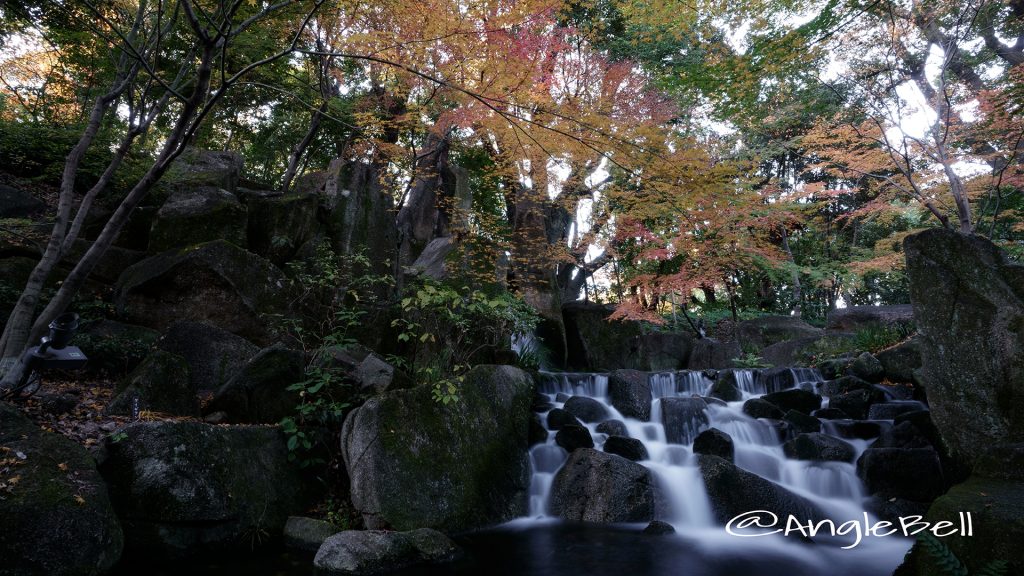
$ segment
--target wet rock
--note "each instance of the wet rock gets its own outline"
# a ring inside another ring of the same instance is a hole
[[[187,365],[189,381],[196,390],[217,390],[241,369],[260,349],[245,339],[220,328],[202,323],[185,321],[173,324],[157,343],[159,349],[183,357]]]
[[[534,394],[534,398],[531,407],[531,411],[539,413],[547,412],[553,408],[553,405],[550,401],[548,396],[539,392]]]
[[[639,461],[648,459],[649,455],[647,449],[640,440],[621,436],[610,436],[605,442],[602,449],[605,453],[618,455],[632,461]]]
[[[820,419],[833,420],[846,419],[850,417],[844,411],[830,407],[822,409],[816,410],[810,415]]]
[[[711,428],[700,433],[695,439],[693,445],[693,453],[720,457],[730,462],[734,462],[734,453],[735,451],[733,439],[726,433],[716,428]]]
[[[880,419],[891,420],[902,414],[925,410],[928,408],[922,403],[914,401],[904,401],[902,402],[885,402],[872,404],[869,409],[868,418],[873,420]]]
[[[613,420],[607,420],[597,425],[596,432],[606,434],[610,436],[617,436],[628,437],[630,436],[628,430],[623,422],[619,420],[611,419]]]
[[[753,398],[746,401],[743,406],[743,412],[753,418],[780,419],[786,414],[779,408],[773,404],[761,398]]]
[[[788,458],[799,460],[853,462],[856,456],[856,452],[853,446],[847,442],[822,433],[801,433],[783,445],[783,451]]]
[[[451,561],[460,556],[461,550],[443,533],[427,528],[405,532],[395,532],[379,530],[358,531],[354,530],[340,532],[327,539],[319,549],[314,560],[314,565],[318,573],[334,575],[367,575],[385,573],[424,563],[441,563]]]
[[[544,426],[538,414],[532,414],[530,418],[528,444],[532,446],[546,442],[549,436],[549,431]]]
[[[107,487],[98,473],[93,458],[80,446],[60,435],[42,431],[12,406],[0,401],[0,459],[11,458],[18,462],[5,471],[0,471],[0,481],[7,485],[15,475],[19,479],[0,499],[0,574],[14,576],[92,576],[108,572],[120,559],[123,546],[122,529],[109,499]]]
[[[197,391],[190,380],[188,366],[181,356],[160,350],[155,350],[126,378],[119,382],[114,397],[105,409],[108,414],[119,415],[132,415],[134,403],[137,399],[139,411],[147,411],[174,416],[200,416],[200,406]]]
[[[644,534],[653,535],[663,535],[672,534],[676,532],[675,528],[670,524],[664,521],[654,520],[647,525],[643,531]]]
[[[563,409],[583,422],[588,423],[600,422],[608,418],[609,414],[604,405],[592,398],[581,396],[573,396],[563,404]]]
[[[285,545],[291,548],[315,553],[329,537],[339,532],[338,528],[329,522],[322,520],[298,516],[292,516],[287,519],[283,530]]]
[[[547,424],[549,429],[556,431],[567,425],[583,425],[575,416],[560,408],[556,408],[547,413]]]
[[[870,494],[876,494],[886,497],[903,498],[920,502],[928,502],[933,500],[945,491],[946,485],[938,454],[933,448],[899,448],[871,447],[865,451],[857,461],[857,472]]]
[[[716,456],[702,455],[698,457],[701,471],[715,517],[720,524],[724,524],[736,516],[756,510],[764,510],[774,513],[781,519],[793,515],[803,521],[824,519],[823,514],[814,504],[776,484],[739,468],[726,460]]]
[[[664,426],[667,442],[673,444],[691,444],[696,436],[707,426],[709,422],[706,410],[707,405],[702,398],[690,398],[670,397],[661,399],[662,421]]]
[[[790,410],[785,413],[782,419],[789,424],[791,430],[798,434],[803,433],[813,433],[820,432],[821,428],[821,421],[817,418],[795,410]]]
[[[808,368],[776,367],[755,372],[755,384],[758,390],[763,390],[767,393],[772,393],[799,387],[803,387],[806,383],[819,380],[819,374]]]
[[[347,416],[342,432],[342,453],[351,483],[351,499],[368,529],[388,527],[401,530],[422,527],[432,527],[451,531],[466,530],[509,520],[525,514],[530,480],[527,448],[533,381],[528,373],[510,366],[479,365],[467,373],[457,402],[442,406],[432,400],[430,387],[417,387],[390,391],[370,399]]]
[[[574,424],[569,424],[560,428],[556,434],[555,440],[558,445],[564,448],[569,452],[582,448],[593,448],[594,444],[593,439],[588,429],[580,425]]]
[[[564,404],[567,401],[573,396],[565,393],[560,392],[555,395],[555,402]]]
[[[867,418],[871,405],[879,399],[879,394],[876,389],[872,391],[866,390],[852,390],[829,398],[829,407],[841,410],[852,418],[860,420]]]
[[[665,506],[664,497],[652,473],[647,468],[623,458],[591,449],[581,449],[572,453],[566,463],[554,478],[551,495],[551,514],[571,521],[602,522],[640,522],[652,520]]]
[[[832,421],[831,426],[840,437],[847,439],[854,439],[869,440],[879,438],[889,426],[885,422],[867,421]]]
[[[287,390],[289,386],[305,379],[305,361],[302,353],[277,345],[258,352],[245,366],[217,391],[205,408],[206,413],[222,411],[226,413],[230,423],[255,423],[276,424],[286,417],[294,415],[299,396],[296,392]]]
[[[126,546],[136,554],[163,557],[185,557],[213,550],[252,545],[246,536],[259,531],[269,534],[279,534],[289,516],[306,508],[308,496],[302,481],[300,469],[289,461],[284,434],[278,428],[255,426],[219,426],[187,421],[138,422],[121,429],[120,436],[106,438],[99,470],[108,485],[114,506],[125,527]]]
[[[830,397],[837,396],[849,392],[857,390],[866,390],[873,393],[877,390],[872,384],[856,376],[850,375],[823,382],[818,385],[818,390],[822,395]]]
[[[816,367],[826,380],[831,380],[840,378],[847,375],[850,368],[855,358],[852,356],[832,358],[819,362]]]
[[[609,374],[609,392],[610,402],[624,417],[637,419],[649,422],[652,399],[651,387],[647,373],[631,370],[617,370]]]
[[[762,399],[778,407],[783,411],[794,410],[805,414],[809,414],[821,407],[822,400],[821,396],[809,391],[800,389],[791,389],[764,395]]]
[[[710,389],[708,393],[711,397],[719,399],[725,402],[730,402],[742,400],[742,393],[738,385],[735,371],[731,370],[723,370]]]
[[[885,371],[883,366],[875,356],[868,352],[862,352],[854,361],[850,367],[850,373],[855,376],[872,383],[881,382],[885,375]]]

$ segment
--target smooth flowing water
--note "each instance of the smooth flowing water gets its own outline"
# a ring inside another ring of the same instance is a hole
[[[847,521],[873,522],[877,520],[865,511],[866,495],[853,463],[791,460],[784,455],[782,444],[787,440],[772,423],[747,416],[742,410],[744,401],[776,390],[765,390],[772,382],[756,378],[752,371],[737,371],[737,382],[744,399],[730,403],[709,402],[706,410],[708,422],[693,421],[693,429],[684,434],[689,444],[667,443],[660,407],[663,398],[706,396],[713,382],[698,371],[653,373],[648,377],[652,390],[651,422],[624,417],[609,401],[607,374],[547,374],[541,390],[556,408],[562,407],[567,396],[585,396],[601,402],[612,418],[624,422],[630,437],[642,440],[650,458],[639,463],[652,471],[670,501],[669,517],[659,518],[672,524],[676,531],[664,550],[688,551],[691,566],[701,566],[699,573],[730,574],[725,565],[712,560],[723,557],[761,558],[775,566],[757,573],[813,574],[824,573],[847,573],[867,576],[892,574],[912,542],[895,536],[863,538],[855,547],[841,549],[853,543],[852,538],[816,538],[810,544],[797,537],[767,536],[756,538],[731,535],[715,519],[691,441],[701,430],[714,427],[730,435],[735,445],[735,464],[811,501],[837,525]],[[568,457],[566,451],[555,443],[553,430],[546,442],[532,448],[530,454],[533,471],[528,519],[513,524],[519,530],[551,530],[561,522],[548,516],[553,479]],[[811,389],[822,379],[815,369],[793,369],[795,387]],[[648,569],[629,570],[635,574],[675,574],[685,566],[670,569],[658,561]],[[597,423],[585,424],[593,436],[596,449],[601,449],[608,435],[597,432]],[[855,448],[857,458],[870,445],[871,441],[843,438]],[[836,426],[825,425],[824,432],[836,434]],[[635,531],[643,526],[625,525],[618,528]],[[544,573],[573,574],[555,569]],[[547,411],[540,418],[547,425]],[[590,533],[601,529],[589,526]]]

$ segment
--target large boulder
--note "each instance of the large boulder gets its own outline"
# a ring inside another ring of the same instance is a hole
[[[1006,574],[1024,574],[1024,443],[998,445],[981,454],[976,460],[973,474],[963,483],[955,486],[933,502],[925,517],[927,522],[951,521],[958,528],[961,513],[971,513],[971,534],[960,533],[940,539],[972,574],[981,572],[994,561],[1007,562]],[[897,572],[897,576],[927,576],[943,573],[942,565],[918,543]]]
[[[99,474],[91,456],[77,444],[55,433],[43,432],[12,406],[0,401],[0,559],[0,576],[89,576],[107,572],[120,560],[123,544],[122,530],[109,498],[107,488]]]
[[[598,401],[592,398],[584,396],[572,396],[564,402],[563,409],[567,412],[585,423],[595,423],[603,421],[609,417],[609,413],[606,407]]]
[[[857,461],[857,471],[868,492],[890,498],[900,498],[920,502],[930,502],[943,493],[947,486],[937,450],[929,446],[918,448],[904,448],[872,447],[866,450]]]
[[[555,476],[551,490],[550,513],[568,520],[591,522],[639,522],[653,520],[665,511],[666,500],[651,471],[636,463],[616,455],[606,454],[593,449],[581,449],[573,452],[566,463]]]
[[[906,304],[877,306],[871,305],[846,307],[829,311],[826,316],[826,329],[832,331],[854,332],[861,329],[872,327],[886,327],[895,324],[914,325],[914,313],[912,305]]]
[[[425,386],[391,391],[371,399],[347,416],[342,432],[342,452],[351,482],[351,500],[369,529],[388,528],[402,530],[428,526],[447,531],[460,531],[506,521],[525,514],[530,480],[527,451],[533,380],[527,373],[511,366],[476,366],[466,376],[457,401],[443,406],[432,399],[431,387]]]
[[[643,443],[638,439],[619,436],[610,436],[605,442],[602,448],[605,453],[617,455],[633,461],[639,461],[648,459],[649,455],[647,450]]]
[[[122,274],[115,288],[115,304],[119,313],[131,322],[163,331],[180,319],[209,323],[262,344],[269,344],[272,339],[264,314],[284,311],[288,304],[288,280],[279,269],[263,259],[224,240],[215,240],[184,250],[164,252],[146,259],[126,269]]]
[[[720,457],[730,462],[734,461],[735,448],[732,438],[726,433],[716,428],[711,428],[700,433],[695,439],[692,447],[694,454],[712,455]]]
[[[648,371],[676,370],[686,368],[694,338],[689,333],[644,333],[644,327],[641,323],[632,321],[609,321],[608,318],[614,310],[613,306],[578,301],[565,304],[562,309],[567,351],[567,368],[586,371],[628,369]]]
[[[220,238],[243,248],[246,244],[246,209],[233,194],[224,189],[212,187],[182,188],[172,193],[156,214],[149,235],[149,252],[160,252],[174,248],[191,246]]]
[[[609,374],[608,383],[608,390],[610,402],[624,417],[633,418],[645,421],[650,420],[650,416],[652,397],[652,390],[647,373],[634,370],[618,370]]]
[[[689,370],[723,369],[733,367],[733,360],[741,355],[742,351],[739,343],[735,341],[722,342],[713,338],[703,338],[694,342],[687,366]]]
[[[853,462],[857,452],[852,445],[845,441],[825,434],[817,433],[803,433],[783,444],[783,451],[788,458],[800,460],[821,461],[832,461]]]
[[[119,377],[128,374],[142,362],[152,349],[160,336],[160,332],[145,327],[127,324],[107,319],[83,323],[74,341],[75,345],[82,349],[89,359],[86,369],[89,373],[102,373],[108,376]]]
[[[691,444],[699,433],[708,426],[707,404],[702,398],[696,397],[685,398],[679,397],[661,398],[662,421],[664,428],[667,442],[677,444]]]
[[[1024,266],[1014,263],[995,245],[981,236],[967,236],[945,229],[932,229],[906,238],[904,242],[914,315],[921,339],[923,381],[935,421],[953,456],[967,463],[975,461],[979,447],[1000,443],[1024,441]]]
[[[760,351],[760,356],[763,362],[773,367],[786,367],[806,365],[808,353],[813,350],[816,344],[821,342],[823,338],[819,336],[808,336],[789,340],[785,340],[768,345]]]
[[[25,218],[42,211],[46,206],[44,202],[27,192],[4,184],[0,184],[0,218]]]
[[[851,374],[866,381],[876,383],[881,382],[885,375],[885,369],[879,360],[872,354],[868,352],[864,352],[855,358],[849,369]]]
[[[284,435],[278,428],[254,426],[218,426],[186,421],[140,422],[127,426],[105,441],[99,470],[108,484],[114,506],[125,527],[126,547],[137,553],[150,553],[170,557],[181,557],[223,548],[250,547],[256,534],[278,538],[288,517],[303,510],[307,504],[299,467],[289,460]]]
[[[277,345],[260,351],[245,366],[217,391],[205,408],[205,413],[224,412],[228,423],[279,423],[284,417],[294,415],[299,394],[288,390],[289,386],[303,380],[305,373],[303,353]]]
[[[456,247],[453,237],[446,236],[431,240],[422,251],[414,262],[406,271],[409,275],[421,275],[436,280],[442,280],[447,278],[449,272],[446,262]]]
[[[770,345],[784,341],[808,338],[820,338],[825,333],[822,329],[814,327],[795,316],[765,316],[753,319],[740,321],[736,326],[735,336],[743,346],[753,346],[760,350]]]
[[[742,400],[743,395],[738,382],[735,370],[723,370],[709,390],[708,395],[726,402],[730,402]]]
[[[174,161],[161,181],[160,187],[173,190],[187,189],[206,186],[221,188],[232,193],[236,192],[241,171],[244,164],[244,158],[236,152],[203,150],[189,147]]]
[[[283,533],[285,545],[290,548],[315,553],[326,540],[340,531],[336,526],[328,521],[299,516],[293,516],[288,518],[283,529]]]
[[[185,360],[181,356],[160,350],[155,350],[149,354],[137,368],[126,378],[119,382],[114,397],[105,409],[108,414],[121,415],[132,415],[137,404],[139,410],[174,416],[199,416],[200,408],[197,390],[190,380],[188,366]]]
[[[725,524],[738,515],[759,510],[771,512],[781,519],[792,515],[803,521],[824,519],[823,514],[813,503],[760,476],[739,468],[732,463],[718,456],[700,455],[699,464],[714,516],[719,523]]]
[[[588,429],[581,425],[573,424],[568,424],[562,426],[555,435],[555,442],[568,452],[572,452],[578,449],[587,448],[592,448],[595,446],[593,438]]]
[[[161,350],[183,357],[188,366],[189,379],[195,389],[201,391],[218,389],[234,376],[251,358],[259,352],[259,348],[245,339],[220,328],[199,322],[184,321],[173,324],[157,342],[157,347]]]
[[[762,399],[778,407],[783,411],[794,410],[808,415],[815,410],[820,409],[822,402],[822,397],[812,392],[801,389],[791,389],[770,393],[762,396]]]
[[[361,576],[393,572],[410,566],[427,563],[432,564],[452,561],[461,555],[461,550],[443,533],[427,528],[405,532],[370,530],[363,531],[351,530],[340,532],[327,539],[319,549],[314,560],[314,565],[318,574]]]
[[[915,371],[922,367],[921,344],[921,338],[916,336],[877,353],[876,357],[882,366],[885,378],[895,383],[917,383]]]
[[[319,202],[317,196],[311,193],[292,193],[274,196],[251,194],[246,197],[248,210],[247,227],[247,241],[249,250],[265,258],[277,266],[282,266],[302,252],[303,248],[316,237],[319,227],[317,216]]]

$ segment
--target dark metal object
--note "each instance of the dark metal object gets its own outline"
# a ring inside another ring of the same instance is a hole
[[[39,371],[56,369],[65,370],[76,370],[85,366],[89,359],[78,347],[68,345],[78,328],[79,315],[72,313],[66,313],[59,316],[49,324],[49,335],[41,338],[40,345],[29,348],[21,359],[25,369],[24,374],[17,386],[6,392],[6,396],[18,394],[27,389],[33,384],[38,384],[41,379]],[[38,385],[28,393],[30,394],[38,389]]]

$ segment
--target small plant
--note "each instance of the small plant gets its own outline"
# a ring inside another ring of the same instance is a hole
[[[922,548],[935,562],[944,573],[953,576],[969,576],[970,573],[967,568],[948,546],[930,533],[925,532],[918,535],[917,540]],[[979,576],[1003,576],[1007,573],[1008,565],[1005,560],[991,560],[976,573]]]
[[[877,352],[900,342],[912,335],[914,331],[913,326],[906,323],[898,322],[890,325],[872,325],[859,329],[855,334],[853,340],[854,346],[860,351]]]
[[[751,369],[767,368],[771,366],[769,363],[765,362],[761,356],[755,352],[747,352],[747,353],[732,359],[732,363],[736,368]]]

